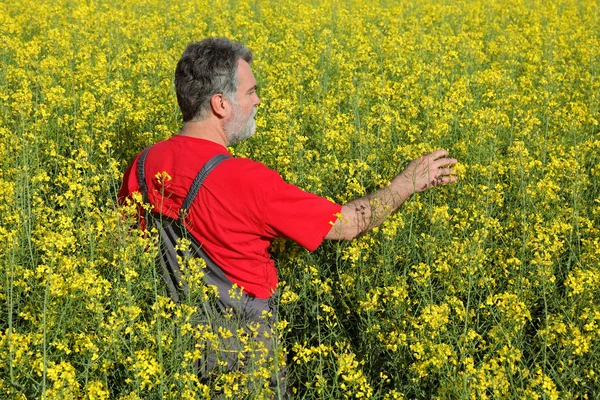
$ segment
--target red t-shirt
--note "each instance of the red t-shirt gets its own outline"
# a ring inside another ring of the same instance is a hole
[[[335,214],[341,212],[341,206],[314,194],[305,192],[293,185],[286,183],[277,172],[258,162],[243,158],[231,158],[225,160],[208,175],[188,212],[186,226],[195,239],[200,243],[207,254],[224,272],[231,281],[244,288],[246,293],[261,298],[268,298],[275,289],[278,281],[276,267],[268,251],[272,239],[278,237],[290,238],[308,250],[313,252],[321,243],[336,219]],[[172,218],[177,218],[182,203],[197,173],[210,158],[217,154],[229,154],[226,148],[211,141],[179,135],[175,135],[169,139],[155,144],[147,155],[145,166],[149,202],[154,205],[154,210]],[[127,169],[118,195],[121,202],[139,189],[137,169],[138,155]],[[170,181],[163,178],[164,189],[155,174],[165,172],[171,177]]]

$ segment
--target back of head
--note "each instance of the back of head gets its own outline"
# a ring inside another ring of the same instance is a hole
[[[204,119],[210,114],[211,110],[210,98],[215,94],[222,93],[226,98],[234,99],[236,94],[238,84],[237,79],[237,63],[240,58],[250,63],[253,57],[251,51],[243,45],[225,38],[208,38],[198,42],[193,42],[188,45],[177,65],[175,73],[175,86],[178,103],[182,113],[184,122]]]

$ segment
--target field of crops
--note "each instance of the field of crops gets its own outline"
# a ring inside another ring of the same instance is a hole
[[[596,1],[525,0],[307,1],[276,0],[182,1],[0,1],[0,399],[129,399],[270,398],[265,379],[276,364],[287,365],[287,382],[293,398],[588,399],[600,395],[600,9]],[[229,335],[193,326],[194,302],[174,304],[167,295],[155,263],[156,239],[131,228],[130,209],[114,207],[122,175],[130,160],[147,145],[176,134],[182,123],[173,88],[174,68],[187,43],[209,36],[226,36],[244,43],[255,53],[253,66],[262,102],[257,117],[257,135],[230,148],[237,157],[249,157],[279,171],[288,182],[343,203],[386,185],[413,158],[442,147],[458,160],[459,182],[411,197],[384,225],[352,242],[326,242],[313,254],[284,239],[272,246],[281,274],[278,360],[259,358],[244,361],[252,368],[215,375],[213,381],[200,381],[193,366],[204,345]]]

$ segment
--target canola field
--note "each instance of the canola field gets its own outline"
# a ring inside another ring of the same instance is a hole
[[[285,369],[290,396],[299,399],[593,399],[600,395],[600,9],[593,0],[361,1],[197,0],[185,1],[27,0],[0,4],[0,399],[273,399],[267,380],[275,366]],[[238,355],[247,368],[214,374],[210,380],[199,379],[194,364],[206,347],[234,335],[250,349],[254,343],[247,333],[207,329],[193,324],[196,304],[212,292],[201,284],[201,266],[189,265],[187,278],[197,295],[178,305],[170,301],[155,263],[156,239],[131,228],[136,205],[116,209],[116,196],[125,167],[143,147],[176,133],[182,123],[173,88],[174,68],[187,43],[209,36],[226,36],[244,43],[253,50],[260,97],[256,136],[231,148],[234,155],[259,160],[299,187],[343,203],[382,187],[415,157],[442,147],[459,160],[457,183],[413,196],[382,226],[352,242],[326,242],[312,254],[290,241],[276,240],[272,250],[280,271],[278,350],[273,360],[258,350]]]

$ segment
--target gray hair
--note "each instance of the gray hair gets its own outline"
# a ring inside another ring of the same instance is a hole
[[[202,120],[208,116],[211,109],[210,100],[212,96],[219,93],[229,99],[234,99],[238,88],[237,69],[238,60],[242,59],[251,64],[253,57],[252,52],[243,45],[225,38],[208,38],[198,42],[193,42],[188,45],[177,65],[175,72],[175,86],[178,103],[182,113],[184,122]]]

